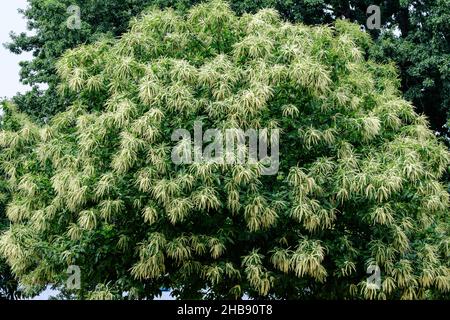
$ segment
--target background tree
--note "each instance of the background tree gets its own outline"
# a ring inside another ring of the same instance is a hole
[[[450,142],[448,126],[444,126],[449,118],[450,106],[450,44],[449,40],[450,26],[448,22],[450,18],[450,1],[446,0],[428,1],[413,1],[402,1],[403,7],[396,16],[392,23],[400,28],[400,36],[394,35],[393,28],[380,36],[377,45],[373,47],[372,56],[380,61],[394,60],[399,68],[402,81],[402,88],[405,98],[413,102],[418,112],[426,114],[430,121],[432,128],[446,135],[446,141]]]
[[[419,112],[423,112],[429,117],[432,128],[446,135],[448,127],[444,127],[449,109],[449,38],[450,0],[394,0],[390,1],[370,0],[353,0],[349,1],[327,0],[310,0],[288,1],[266,0],[258,1],[248,0],[230,1],[231,7],[239,14],[246,12],[255,12],[259,9],[269,7],[277,9],[282,17],[292,22],[303,22],[307,24],[331,23],[338,17],[344,16],[365,26],[367,17],[366,11],[369,5],[380,5],[382,12],[381,21],[384,29],[371,54],[380,61],[394,60],[399,67],[402,84],[401,88],[407,99],[411,100]],[[30,62],[23,62],[21,73],[22,82],[36,87],[32,91],[15,97],[15,102],[21,110],[42,120],[51,117],[56,113],[65,109],[73,97],[60,98],[55,90],[58,81],[55,71],[55,63],[66,49],[73,48],[83,43],[90,43],[97,40],[101,34],[107,33],[117,37],[126,30],[130,19],[150,5],[162,7],[172,7],[184,11],[199,0],[129,0],[125,1],[47,0],[29,0],[29,7],[23,12],[29,23],[29,27],[36,33],[33,37],[22,34],[12,36],[12,41],[8,46],[12,52],[33,51],[35,58]],[[81,7],[82,27],[79,31],[67,29],[66,22],[69,15],[66,11],[68,6],[75,3]],[[40,83],[48,84],[48,89],[42,91],[36,86]],[[369,31],[376,40],[380,35],[379,31]]]
[[[259,298],[305,298],[425,299],[449,292],[449,194],[439,181],[449,165],[449,154],[427,127],[426,118],[416,115],[411,104],[401,98],[395,66],[366,59],[372,40],[355,25],[338,20],[333,27],[311,27],[283,22],[275,10],[263,10],[254,15],[236,16],[224,2],[216,1],[194,7],[185,15],[155,9],[132,21],[130,31],[117,40],[107,39],[67,51],[57,65],[60,92],[77,97],[71,106],[41,127],[15,111],[12,105],[6,107],[6,129],[0,133],[1,166],[12,193],[6,212],[13,226],[0,237],[0,251],[22,284],[37,289],[51,282],[65,288],[67,265],[79,265],[82,271],[82,289],[74,292],[79,298],[102,299],[121,298],[126,291],[129,298],[154,297],[162,286],[173,288],[176,296],[180,298],[205,298],[239,298],[244,294]],[[261,176],[262,163],[221,165],[209,162],[175,165],[170,159],[173,148],[192,147],[190,141],[171,142],[171,134],[178,128],[192,129],[195,120],[202,120],[205,128],[256,128],[281,129],[280,170],[275,176]],[[380,290],[366,283],[368,265],[379,265],[383,277]]]

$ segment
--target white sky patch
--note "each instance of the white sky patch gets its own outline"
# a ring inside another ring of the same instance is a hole
[[[23,92],[28,91],[30,87],[21,84],[19,80],[19,72],[20,68],[18,64],[20,61],[31,60],[32,54],[29,52],[18,55],[11,53],[8,49],[4,48],[3,44],[11,41],[9,34],[11,30],[18,34],[22,32],[27,32],[26,25],[26,21],[21,14],[17,12],[18,7],[24,9],[27,7],[27,0],[15,0],[13,1],[2,1],[0,13],[0,94],[0,98],[5,97],[10,98],[18,92]],[[29,30],[27,34],[31,34]]]

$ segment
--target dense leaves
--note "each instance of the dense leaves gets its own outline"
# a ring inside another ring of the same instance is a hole
[[[0,239],[0,250],[21,282],[31,291],[52,283],[65,289],[68,265],[79,265],[82,272],[81,290],[72,291],[77,297],[94,299],[147,298],[158,294],[161,287],[170,287],[178,298],[237,298],[241,297],[302,298],[427,299],[450,291],[448,210],[449,195],[440,181],[449,164],[449,154],[428,128],[426,118],[415,113],[411,104],[401,98],[395,67],[365,59],[372,45],[370,37],[356,26],[340,20],[332,27],[312,27],[284,22],[276,11],[268,9],[238,17],[220,0],[194,7],[184,16],[172,10],[151,10],[131,23],[130,30],[117,40],[106,39],[68,51],[57,64],[61,93],[76,97],[72,106],[41,127],[17,112],[12,104],[6,106],[5,129],[0,135],[1,165],[12,193],[6,212],[12,225]],[[222,164],[210,162],[176,165],[171,161],[171,149],[190,142],[171,142],[171,133],[180,127],[191,131],[195,120],[202,120],[205,128],[280,129],[280,168],[277,175],[261,176],[262,164]],[[368,265],[379,265],[383,281],[379,290],[366,281]]]
[[[309,0],[287,1],[265,0],[239,0],[230,2],[232,9],[239,14],[254,12],[262,8],[276,8],[282,17],[293,22],[303,22],[307,24],[331,23],[338,17],[345,17],[362,25],[366,25],[367,9],[370,5],[378,5],[381,9],[381,22],[385,32],[370,30],[371,35],[375,38],[381,36],[372,49],[371,55],[381,61],[394,60],[399,67],[402,84],[402,90],[420,113],[424,112],[429,117],[432,129],[448,135],[448,127],[442,127],[448,118],[449,106],[449,36],[450,0],[354,0],[350,1],[326,0]],[[23,12],[34,35],[13,35],[12,41],[8,46],[12,52],[33,51],[35,58],[30,62],[23,62],[21,73],[22,81],[35,87],[32,91],[15,97],[15,102],[21,110],[41,120],[46,120],[65,108],[74,97],[59,98],[56,89],[59,80],[55,73],[55,63],[66,49],[73,48],[83,43],[92,43],[105,33],[114,36],[120,35],[127,29],[129,20],[148,6],[171,7],[184,11],[192,5],[201,1],[193,0],[137,0],[115,1],[93,1],[79,0],[75,3],[71,0],[29,0],[29,7]],[[67,7],[76,3],[81,9],[82,29],[67,29],[66,22],[69,16]],[[42,90],[37,86],[41,83],[48,84],[48,89]]]
[[[372,53],[374,58],[385,61],[391,58],[401,70],[402,88],[405,98],[413,102],[418,112],[426,114],[429,118],[433,128],[446,136],[446,140],[450,143],[450,137],[446,118],[450,120],[450,44],[449,40],[450,30],[450,0],[414,1],[405,1],[405,7],[410,5],[410,10],[404,10],[404,19],[403,28],[400,23],[401,36],[397,36],[390,32],[381,35]]]
[[[17,282],[11,273],[10,269],[3,258],[0,256],[0,299],[13,299],[17,298],[20,294]],[[6,216],[5,211],[5,205],[9,199],[9,192],[7,187],[7,183],[2,176],[0,180],[0,233],[7,229],[9,226],[9,222]],[[3,101],[1,104],[2,108],[4,106]]]
[[[71,0],[29,0],[27,9],[22,11],[33,34],[29,36],[25,33],[18,34],[12,33],[12,42],[6,46],[14,53],[20,53],[24,51],[32,51],[34,56],[33,60],[21,62],[21,70],[20,75],[23,83],[33,86],[33,90],[24,94],[18,94],[14,99],[20,109],[42,121],[65,109],[69,100],[58,97],[56,87],[59,79],[55,73],[55,65],[56,61],[66,49],[75,47],[83,43],[92,43],[102,34],[108,34],[115,37],[125,31],[131,18],[139,13],[153,2],[148,0],[104,1],[81,0],[75,2]],[[67,10],[72,5],[78,5],[81,10],[81,29],[68,29],[67,21],[71,15]]]

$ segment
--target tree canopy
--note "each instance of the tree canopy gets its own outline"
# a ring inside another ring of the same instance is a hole
[[[231,0],[230,4],[233,10],[239,14],[247,12],[253,13],[262,8],[275,8],[283,18],[293,22],[302,22],[310,25],[331,23],[337,18],[344,16],[365,26],[368,15],[366,11],[370,5],[378,5],[381,9],[381,22],[384,31],[370,30],[371,35],[376,39],[381,36],[372,48],[371,55],[380,61],[394,61],[399,67],[403,91],[419,112],[423,112],[429,117],[431,128],[448,135],[448,128],[442,127],[448,118],[449,107],[449,38],[450,0],[354,0],[348,1],[320,0],[277,1],[273,0]],[[66,24],[69,14],[66,9],[75,3],[71,0],[29,0],[29,7],[23,12],[34,35],[20,34],[13,34],[12,42],[7,45],[12,52],[32,51],[35,56],[31,62],[22,62],[21,77],[23,83],[34,86],[33,90],[23,95],[19,94],[14,99],[19,109],[42,121],[53,116],[67,107],[75,97],[61,98],[56,91],[58,80],[55,70],[55,63],[65,50],[82,44],[95,42],[103,34],[118,36],[127,30],[129,20],[150,5],[161,7],[170,7],[184,11],[200,0],[158,0],[96,1],[78,0],[76,3],[81,9],[81,29],[69,29]],[[42,90],[38,88],[41,83],[48,85],[48,89]]]
[[[369,35],[353,24],[339,20],[332,26],[309,26],[282,21],[278,12],[270,8],[238,17],[224,1],[214,1],[196,6],[184,14],[171,10],[151,9],[131,22],[130,29],[119,39],[108,38],[67,51],[57,64],[61,94],[75,97],[72,105],[43,126],[17,112],[12,104],[6,106],[4,129],[0,134],[1,166],[12,195],[5,212],[12,225],[0,238],[0,251],[21,283],[32,291],[51,283],[65,290],[68,265],[79,265],[81,270],[81,290],[67,291],[82,299],[150,298],[160,293],[160,287],[170,287],[177,298],[240,298],[245,294],[257,298],[304,298],[423,299],[447,294],[450,289],[449,248],[449,195],[441,181],[449,163],[449,153],[429,129],[426,118],[415,113],[412,104],[402,99],[397,71],[393,64],[380,64],[366,58],[373,44]],[[198,119],[207,128],[280,129],[280,165],[277,175],[261,176],[262,163],[222,164],[206,162],[176,165],[171,160],[171,151],[186,141],[175,143],[170,139],[174,129],[191,129]],[[368,283],[366,270],[370,265],[380,266],[382,281],[380,289]]]

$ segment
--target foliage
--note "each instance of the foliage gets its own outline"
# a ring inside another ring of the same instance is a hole
[[[117,40],[106,39],[68,51],[56,65],[62,80],[59,91],[77,96],[72,106],[41,127],[7,105],[5,127],[0,136],[2,168],[13,195],[5,210],[12,225],[0,239],[0,250],[22,284],[33,290],[52,283],[64,288],[69,264],[82,267],[82,289],[74,292],[79,298],[100,299],[121,298],[126,291],[128,298],[149,298],[160,293],[159,287],[171,287],[178,298],[239,298],[244,294],[258,298],[308,298],[425,299],[450,291],[448,210],[449,194],[439,181],[449,165],[449,154],[429,130],[425,118],[416,114],[411,104],[400,98],[399,82],[395,68],[365,59],[364,51],[372,46],[370,37],[357,26],[338,20],[334,27],[311,27],[283,22],[276,11],[268,9],[237,17],[224,2],[215,1],[194,7],[186,15],[154,9],[132,21],[130,31]],[[261,163],[221,165],[207,162],[181,165],[171,163],[171,133],[178,128],[190,129],[199,118],[206,128],[281,128],[280,170],[277,176],[260,176]],[[381,291],[366,283],[366,268],[374,263],[382,269]]]
[[[21,82],[33,86],[32,90],[24,94],[18,94],[13,98],[19,109],[40,120],[46,120],[65,108],[72,99],[63,99],[58,96],[56,88],[59,79],[55,73],[55,63],[66,49],[75,47],[81,44],[95,42],[101,34],[108,34],[113,37],[119,35],[127,29],[130,18],[136,15],[153,2],[148,0],[99,1],[85,0],[29,0],[27,9],[21,11],[28,22],[28,27],[33,31],[32,35],[11,33],[12,42],[6,45],[14,53],[18,54],[24,51],[32,51],[34,58],[30,61],[21,61]],[[71,14],[67,12],[67,8],[72,5],[78,5],[81,10],[81,29],[68,29],[67,20]]]
[[[17,282],[14,278],[9,267],[4,259],[0,256],[0,300],[5,299],[9,299],[11,300],[20,297],[20,293]],[[0,232],[2,232],[8,228],[9,224],[8,220],[5,213],[5,205],[9,199],[9,193],[6,181],[2,178],[0,178]],[[0,101],[0,106],[4,107],[6,102]],[[0,120],[1,122],[1,115]]]
[[[430,119],[432,128],[444,134],[448,134],[448,127],[442,127],[446,121],[449,110],[449,41],[448,36],[450,32],[448,23],[450,12],[450,0],[353,0],[349,1],[327,0],[311,0],[287,1],[265,0],[258,1],[248,0],[232,0],[229,5],[239,14],[254,12],[262,8],[276,8],[282,17],[293,22],[303,22],[307,24],[331,23],[338,17],[344,16],[365,26],[367,17],[366,10],[371,5],[379,5],[381,9],[382,26],[386,32],[369,31],[374,38],[381,36],[372,48],[371,56],[382,61],[393,60],[399,66],[403,91],[419,112],[424,112]],[[33,51],[35,58],[30,62],[22,62],[21,81],[36,87],[25,95],[18,94],[14,100],[19,109],[41,120],[46,119],[65,109],[74,98],[69,96],[64,99],[58,96],[57,91],[58,78],[55,73],[55,63],[64,51],[84,43],[93,43],[104,33],[119,37],[127,28],[129,20],[151,4],[160,7],[171,7],[184,11],[192,5],[201,1],[195,0],[138,0],[112,1],[62,0],[29,0],[29,7],[23,12],[35,34],[31,36],[25,34],[13,35],[12,41],[8,46],[12,52]],[[66,21],[69,15],[66,11],[67,7],[75,3],[81,7],[82,28],[78,30],[71,30],[66,27]],[[37,86],[41,83],[48,84],[48,89],[42,90]],[[392,34],[398,29],[400,36]]]
[[[401,72],[402,86],[405,98],[413,102],[417,112],[422,112],[428,116],[433,128],[446,136],[446,140],[450,144],[450,138],[448,126],[444,126],[450,117],[450,44],[449,40],[450,26],[448,22],[450,18],[450,0],[433,0],[417,1],[409,0],[404,2],[405,7],[410,6],[410,10],[404,10],[405,21],[400,37],[393,34],[392,30],[381,35],[376,45],[373,49],[372,56],[379,60],[392,59],[399,67]]]

